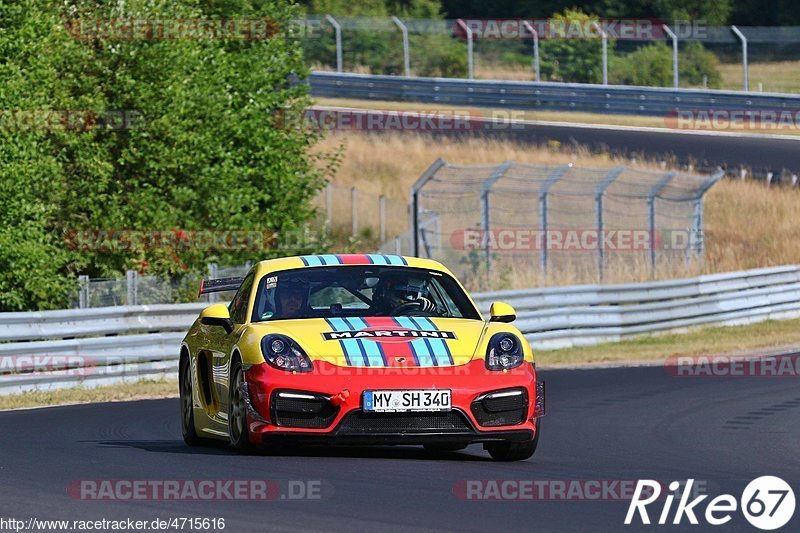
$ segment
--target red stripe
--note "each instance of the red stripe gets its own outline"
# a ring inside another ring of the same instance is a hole
[[[349,265],[358,264],[371,264],[369,257],[365,254],[340,254],[335,256],[340,260],[342,264],[351,264]]]
[[[414,367],[418,365],[414,357],[410,342],[388,342],[380,344],[386,358],[388,366],[410,366]],[[363,319],[369,328],[390,329],[398,329],[399,327],[395,321],[390,317],[369,317]],[[399,357],[405,357],[405,361],[401,363],[395,359]],[[366,340],[363,342],[374,342]]]

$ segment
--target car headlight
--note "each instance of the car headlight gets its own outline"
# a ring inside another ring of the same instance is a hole
[[[271,366],[278,369],[290,372],[308,372],[312,370],[313,366],[311,361],[298,344],[288,337],[276,334],[273,334],[264,336],[261,342],[262,352],[267,363]]]
[[[496,371],[512,369],[522,364],[524,357],[522,346],[520,339],[515,335],[507,333],[497,333],[490,339],[486,356],[485,363],[487,369]]]

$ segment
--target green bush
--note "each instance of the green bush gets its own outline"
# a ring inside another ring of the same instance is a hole
[[[610,57],[609,74],[610,83],[614,84],[648,86],[673,86],[673,67],[672,48],[664,43],[659,42],[646,45],[624,56]],[[702,84],[704,75],[708,76],[708,86],[714,88],[720,85],[721,79],[718,69],[718,61],[715,55],[702,47],[701,43],[691,42],[679,49],[679,79],[682,86],[690,85],[695,86]]]

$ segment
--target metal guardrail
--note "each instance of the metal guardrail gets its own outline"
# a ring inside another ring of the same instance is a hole
[[[309,78],[312,96],[447,104],[451,105],[530,110],[579,111],[650,116],[666,116],[679,110],[760,111],[800,110],[800,95],[773,93],[749,93],[734,91],[562,83],[476,80],[375,75],[313,71]]]
[[[516,307],[518,319],[515,323],[536,350],[609,342],[647,333],[683,330],[690,327],[713,324],[731,325],[800,316],[800,266],[784,266],[674,280],[616,285],[584,285],[494,292],[475,294],[475,300],[485,314],[493,301],[505,301]],[[178,304],[171,305],[120,307],[26,313],[0,313],[0,334],[5,342],[0,343],[0,394],[78,386],[94,386],[176,375],[180,342],[185,332],[205,304]],[[33,367],[38,363],[47,368],[47,372],[29,372],[16,366],[21,361]]]

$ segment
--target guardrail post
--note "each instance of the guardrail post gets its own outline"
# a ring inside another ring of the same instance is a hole
[[[379,237],[382,244],[385,239],[386,230],[385,207],[386,200],[384,195],[379,195]]]
[[[607,38],[607,34],[600,26],[597,22],[591,23],[599,32],[601,36],[602,42],[602,59],[603,81],[603,85],[608,85],[608,61]]]
[[[672,41],[673,49],[673,85],[676,90],[679,86],[679,80],[678,57],[678,39],[676,34],[666,25],[662,25],[663,30],[668,34]]]
[[[749,92],[748,58],[748,45],[747,38],[735,25],[731,27],[732,32],[739,38],[742,44],[743,64],[743,84],[745,92]]]
[[[357,235],[358,231],[358,225],[357,202],[357,191],[356,187],[351,187],[351,211],[352,233],[353,236]]]
[[[650,191],[647,198],[649,229],[649,242],[651,269],[651,276],[655,276],[656,262],[656,252],[655,245],[656,241],[655,214],[655,199],[669,183],[674,176],[678,174],[677,172],[671,172],[662,176],[655,186]]]
[[[533,66],[535,78],[535,81],[540,82],[540,65],[539,50],[538,33],[528,21],[523,21],[524,27],[532,34],[533,42]]]
[[[540,255],[540,270],[543,276],[545,276],[548,268],[548,240],[547,236],[548,226],[547,203],[547,198],[550,188],[567,172],[572,168],[573,164],[569,163],[555,169],[548,177],[542,185],[539,192],[539,225],[541,229],[542,235]]]
[[[490,213],[490,196],[491,190],[496,181],[501,178],[513,163],[513,161],[505,161],[497,167],[487,179],[482,182],[481,187],[481,212],[482,228],[483,232],[481,244],[485,251],[485,255],[487,271],[491,269],[491,251],[489,245],[490,239],[489,234],[491,230]]]
[[[335,32],[336,48],[336,52],[337,72],[343,72],[343,65],[342,42],[341,25],[330,15],[326,13],[325,17],[331,24],[334,28]]]
[[[410,214],[410,221],[411,243],[413,256],[418,257],[420,249],[419,244],[419,192],[435,175],[441,167],[445,166],[446,162],[439,157],[420,177],[412,186],[411,191],[411,196],[409,204]]]
[[[461,28],[465,30],[467,38],[468,62],[468,77],[471,81],[474,77],[473,46],[473,32],[468,26],[462,19],[458,19],[457,23]]]
[[[409,47],[408,30],[406,25],[396,16],[392,16],[393,22],[398,26],[402,33],[403,42],[404,62],[404,72],[406,77],[410,77],[410,58]]]
[[[604,252],[602,235],[604,230],[603,209],[603,199],[606,190],[613,182],[626,168],[621,166],[611,170],[597,186],[595,193],[596,215],[596,223],[598,235],[598,271],[599,281],[603,282],[604,260]]]
[[[137,292],[138,272],[134,270],[128,270],[126,273],[127,297],[126,301],[126,305],[137,305],[138,296]]]
[[[79,308],[81,309],[90,308],[90,279],[88,275],[78,275],[79,289]]]

